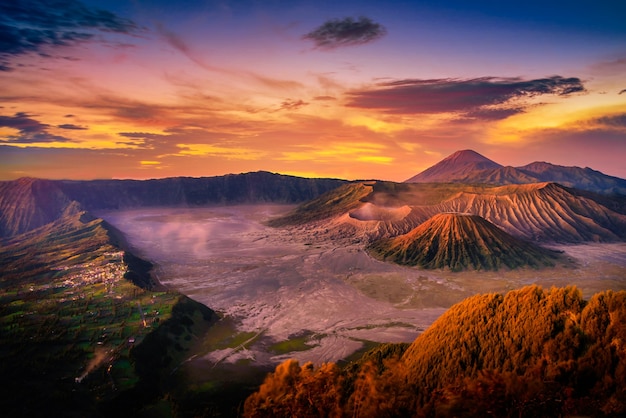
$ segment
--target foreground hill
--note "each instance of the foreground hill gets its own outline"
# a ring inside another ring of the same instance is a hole
[[[106,223],[82,211],[60,218],[41,227],[3,242],[0,251],[0,371],[4,384],[0,397],[3,416],[106,416],[135,414],[160,397],[166,380],[185,357],[192,337],[201,336],[217,319],[216,313],[179,293],[161,290],[149,275],[150,264],[123,250],[123,238]]]
[[[499,185],[512,184],[523,184],[543,182],[555,182],[567,187],[607,194],[615,194],[626,195],[626,179],[606,175],[590,168],[570,167],[562,166],[544,162],[534,162],[524,166],[518,167],[503,166],[471,150],[463,150],[454,153],[433,166],[405,181],[411,183],[422,183],[435,182],[440,183],[495,184]]]
[[[442,213],[434,216],[408,233],[397,237],[379,240],[371,244],[369,248],[370,252],[383,260],[430,269],[448,268],[454,271],[467,269],[484,270],[495,270],[506,267],[511,269],[526,266],[537,267],[553,266],[557,257],[555,253],[509,235],[480,216],[457,213]]]
[[[309,228],[315,227],[318,233],[336,239],[360,239],[366,242],[406,234],[435,215],[445,212],[467,213],[480,216],[512,236],[535,242],[558,242],[565,243],[588,242],[612,242],[626,239],[626,211],[621,198],[570,189],[555,183],[498,186],[484,185],[468,185],[457,183],[437,184],[374,182],[348,184],[295,209],[292,213],[271,222],[273,226],[305,225]]]
[[[626,339],[626,292],[602,292],[585,301],[576,287],[554,288],[547,291],[534,285],[504,294],[477,295],[453,306],[407,348],[401,345],[388,345],[343,370],[332,363],[315,368],[310,363],[303,366],[292,360],[279,365],[255,394],[246,400],[244,417],[303,416],[368,417],[486,416],[509,417],[561,416],[624,416],[626,412],[626,355],[623,344]]]
[[[158,206],[194,206],[214,204],[238,204],[271,202],[278,203],[296,203],[308,201],[347,182],[343,180],[331,179],[309,179],[263,172],[201,178],[189,178],[183,177],[141,181],[130,180],[59,181],[25,178],[0,183],[0,238],[20,234],[42,226],[66,215],[84,210],[119,209]]]

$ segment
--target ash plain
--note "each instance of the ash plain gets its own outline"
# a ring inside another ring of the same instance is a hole
[[[601,290],[626,290],[626,243],[569,245],[551,245],[553,249],[563,251],[570,261],[542,270],[526,269],[490,272],[452,272],[441,270],[430,271],[384,263],[369,257],[362,244],[349,239],[333,241],[320,237],[315,228],[271,228],[263,222],[288,212],[295,206],[266,204],[193,208],[155,208],[101,212],[97,214],[123,232],[135,253],[155,264],[154,274],[161,283],[202,303],[221,314],[223,325],[213,332],[232,335],[226,344],[216,344],[215,340],[223,337],[208,334],[211,341],[200,342],[189,361],[201,366],[240,362],[260,366],[272,366],[288,358],[316,363],[337,362],[376,343],[391,342],[411,342],[452,304],[477,293],[503,292],[531,284],[547,287],[577,285],[586,298]]]

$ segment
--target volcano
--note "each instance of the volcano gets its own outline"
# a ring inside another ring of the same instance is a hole
[[[441,213],[434,216],[408,233],[397,237],[378,240],[370,245],[369,250],[375,256],[383,260],[430,269],[448,268],[454,271],[471,269],[476,270],[497,270],[503,267],[511,269],[528,266],[536,268],[552,266],[558,257],[556,253],[510,235],[480,216],[463,213]]]
[[[599,171],[590,168],[570,167],[543,162],[534,162],[521,167],[503,166],[491,160],[472,150],[462,150],[454,153],[433,166],[406,180],[405,183],[446,183],[487,184],[500,185],[551,182],[558,183],[564,186],[609,195],[626,195],[626,180],[616,177],[607,175]]]
[[[410,183],[441,182],[447,182],[455,179],[464,178],[469,175],[478,171],[485,170],[492,170],[502,168],[501,165],[491,160],[472,150],[462,150],[454,153],[428,169],[405,181],[405,182]]]

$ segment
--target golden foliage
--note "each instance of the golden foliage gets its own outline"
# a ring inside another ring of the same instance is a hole
[[[453,306],[408,348],[387,347],[368,355],[366,360],[343,370],[327,363],[316,370],[310,363],[301,367],[293,360],[279,365],[276,371],[246,403],[246,417],[283,416],[381,417],[408,416],[428,417],[477,416],[518,417],[576,415],[623,416],[626,412],[626,292],[607,291],[594,295],[587,303],[577,288],[571,286],[546,290],[535,285],[505,294],[477,295]]]

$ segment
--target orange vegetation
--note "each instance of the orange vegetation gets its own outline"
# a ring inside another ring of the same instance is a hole
[[[329,363],[315,369],[310,363],[301,367],[293,360],[279,365],[255,394],[246,400],[244,416],[249,417],[318,416],[341,417],[426,417],[479,416],[518,417],[580,415],[601,416],[623,416],[626,412],[626,292],[604,291],[585,301],[576,287],[556,288],[546,291],[534,285],[505,294],[476,295],[454,306],[406,349],[401,345],[387,345],[345,369]]]

